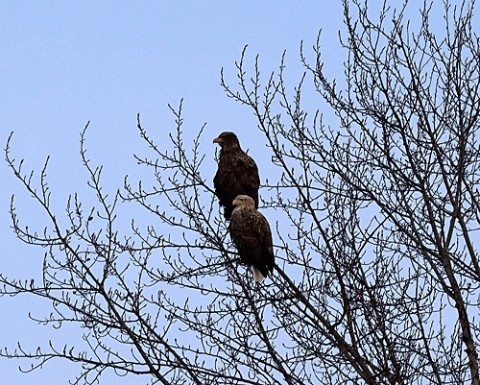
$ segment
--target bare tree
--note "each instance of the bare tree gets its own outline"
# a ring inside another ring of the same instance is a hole
[[[168,145],[159,146],[138,120],[138,130],[151,151],[150,157],[135,157],[141,166],[151,171],[152,181],[131,182],[127,177],[123,189],[110,198],[102,189],[101,168],[93,166],[85,151],[85,129],[81,141],[81,157],[98,203],[87,210],[75,194],[68,202],[66,221],[52,211],[45,164],[37,184],[11,155],[11,142],[6,145],[6,159],[12,171],[41,207],[48,219],[44,230],[34,231],[20,221],[12,198],[11,213],[15,233],[24,242],[45,247],[42,282],[22,282],[0,275],[2,294],[28,294],[49,299],[53,312],[40,322],[48,325],[79,324],[86,347],[48,345],[32,352],[19,347],[0,351],[2,356],[37,359],[34,369],[57,357],[77,362],[82,366],[75,383],[95,383],[105,371],[144,375],[153,384],[478,384],[480,270],[477,239],[480,226],[480,153],[478,140],[480,105],[480,43],[474,31],[474,2],[443,3],[443,28],[437,33],[430,22],[441,11],[425,2],[418,13],[421,17],[416,29],[405,16],[408,7],[418,7],[406,1],[400,9],[390,9],[386,0],[376,19],[364,1],[343,1],[345,29],[340,41],[347,56],[342,87],[326,75],[319,38],[311,51],[302,47],[301,58],[306,72],[291,94],[286,84],[284,58],[278,70],[265,78],[261,74],[258,56],[252,71],[248,70],[246,49],[236,64],[238,82],[233,86],[222,71],[222,83],[228,96],[251,109],[268,146],[279,177],[261,186],[262,210],[276,224],[276,267],[272,277],[256,287],[240,264],[211,188],[210,175],[203,172],[202,129],[190,148],[184,141],[181,106],[172,110],[177,121]],[[150,225],[144,228],[133,220],[130,233],[123,235],[116,214],[131,203],[142,209]],[[302,97],[306,94],[334,112],[339,122],[326,124],[319,110],[307,114]]]

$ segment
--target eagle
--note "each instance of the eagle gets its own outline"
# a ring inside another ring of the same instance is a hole
[[[252,267],[253,277],[255,282],[260,282],[273,271],[274,259],[271,229],[267,220],[255,207],[255,202],[250,196],[244,195],[239,195],[233,201],[233,210],[229,227],[231,237],[238,251],[241,262]]]
[[[254,201],[255,208],[258,208],[258,191],[260,183],[257,165],[254,160],[241,149],[239,141],[236,135],[232,132],[222,132],[218,137],[213,140],[213,143],[219,144],[221,148],[218,163],[218,169],[213,179],[215,191],[215,195],[218,197],[220,206],[224,206],[224,218],[229,221],[233,210],[233,200],[239,195],[246,195],[251,197]]]

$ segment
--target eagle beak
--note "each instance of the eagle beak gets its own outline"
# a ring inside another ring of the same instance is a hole
[[[213,140],[214,145],[215,143],[220,144],[224,141],[219,137],[218,137]]]

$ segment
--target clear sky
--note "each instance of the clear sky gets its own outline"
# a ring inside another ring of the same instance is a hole
[[[237,132],[243,145],[257,159],[268,161],[253,117],[249,110],[227,98],[220,85],[220,70],[223,66],[228,79],[235,83],[235,65],[244,46],[248,44],[251,64],[256,53],[260,54],[261,69],[266,73],[277,68],[283,50],[287,50],[287,72],[294,82],[302,72],[298,54],[301,39],[308,48],[314,43],[319,30],[323,29],[326,62],[341,76],[343,71],[337,33],[341,27],[342,13],[340,1],[289,1],[283,0],[203,1],[89,1],[18,0],[0,2],[0,139],[3,147],[10,132],[15,131],[11,149],[15,158],[25,158],[25,168],[40,170],[47,155],[51,155],[49,178],[57,210],[62,212],[68,193],[85,190],[86,172],[79,166],[79,134],[87,121],[91,121],[87,145],[93,163],[105,164],[106,185],[113,190],[121,186],[123,176],[136,168],[131,153],[144,149],[136,130],[136,114],[140,112],[144,125],[160,138],[175,127],[167,103],[175,105],[184,97],[185,130],[195,134],[206,121],[205,139],[209,142],[220,132],[229,129]],[[11,231],[8,211],[11,193],[15,193],[19,213],[25,224],[41,229],[44,222],[4,162],[0,166],[1,187],[0,192],[0,270],[11,277],[38,276],[43,250],[21,244]],[[26,342],[26,347],[45,345],[53,332],[28,320],[29,312],[40,317],[48,314],[48,307],[28,298],[0,298],[0,346],[13,346],[17,340]],[[72,366],[60,360],[32,374],[23,375],[18,372],[19,362],[0,359],[1,383],[12,385],[33,384],[64,385],[71,376]],[[64,331],[65,343],[72,343],[77,337]],[[214,146],[206,147],[211,151],[212,177],[214,172]],[[114,378],[104,378],[101,384],[118,383]]]

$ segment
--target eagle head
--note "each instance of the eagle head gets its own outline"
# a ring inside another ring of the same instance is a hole
[[[218,137],[213,140],[213,143],[219,144],[221,148],[228,147],[240,147],[239,141],[237,137],[233,132],[226,131],[221,133]]]
[[[250,208],[255,209],[255,203],[254,199],[249,196],[245,195],[239,195],[233,200],[232,204],[234,208]]]

